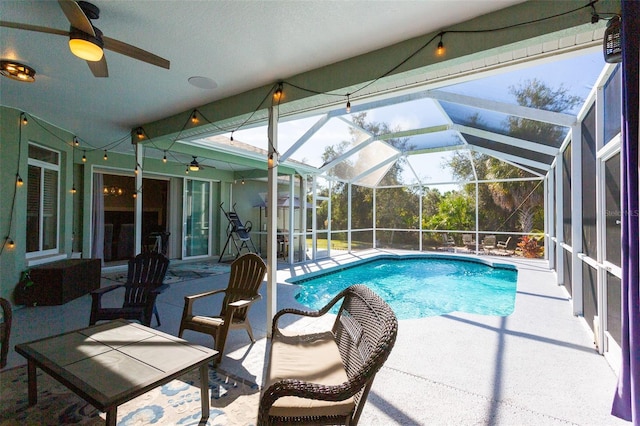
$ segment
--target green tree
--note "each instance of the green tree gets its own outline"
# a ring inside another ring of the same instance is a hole
[[[441,198],[438,207],[438,212],[432,216],[423,218],[425,228],[436,230],[461,230],[472,229],[475,218],[474,215],[473,201],[468,195],[461,191],[447,191]]]
[[[415,229],[418,225],[418,216],[416,196],[409,189],[400,187],[380,190],[376,194],[377,207],[377,226],[396,228]],[[351,115],[355,127],[349,129],[350,135],[350,141],[341,141],[325,148],[322,159],[325,164],[334,160],[360,143],[363,133],[361,129],[375,137],[399,131],[401,128],[391,128],[388,123],[367,121],[367,112]],[[373,224],[372,214],[373,210],[373,189],[352,184],[352,204],[351,209],[352,229],[371,228]],[[338,179],[344,179],[359,174],[358,170],[369,167],[382,159],[374,157],[367,157],[367,155],[377,155],[375,151],[368,154],[361,150],[356,160],[346,159],[338,163],[327,172]],[[346,195],[349,186],[343,182],[337,182],[332,189],[332,229],[346,229],[348,216]],[[402,158],[393,163],[379,182],[379,186],[393,186],[402,184],[402,173],[407,160]],[[384,141],[402,152],[410,149],[407,138],[391,138]],[[391,239],[395,238],[395,234],[391,233]],[[354,164],[357,160],[360,164]],[[415,205],[415,209],[410,208]]]
[[[490,229],[498,230],[502,227],[509,226],[508,221],[517,220],[517,227],[524,232],[530,232],[535,228],[542,227],[540,211],[543,207],[543,189],[539,181],[520,181],[495,182],[479,186],[479,208],[483,224],[489,224],[492,218],[503,216],[495,214],[497,209],[508,212],[517,211],[517,215],[507,217],[503,223],[492,223]],[[458,151],[447,164],[452,170],[454,176],[462,180],[473,180],[477,176],[477,180],[519,179],[530,176],[528,172],[495,158],[472,152],[471,157]],[[580,98],[569,94],[567,89],[562,85],[556,89],[551,88],[541,81],[536,79],[523,81],[519,86],[510,86],[509,90],[518,104],[523,106],[557,112],[569,111],[582,102]],[[560,126],[519,117],[511,116],[503,125],[508,135],[538,143],[559,145],[566,133],[566,129]],[[468,118],[471,125],[482,125],[477,114]],[[465,185],[467,193],[475,192],[475,185]]]
[[[423,209],[422,213],[423,219],[423,223],[428,218],[438,213],[439,209],[439,205],[442,199],[442,195],[439,190],[432,188],[426,188],[422,194],[423,200]]]

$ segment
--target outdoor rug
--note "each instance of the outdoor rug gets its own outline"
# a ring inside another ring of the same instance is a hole
[[[194,262],[170,264],[164,280],[164,284],[173,284],[211,276],[223,274],[230,272],[230,265],[218,263],[213,261],[207,262]],[[127,270],[104,274],[102,276],[103,278],[121,283],[125,283],[127,278]]]
[[[38,403],[34,406],[28,407],[27,389],[28,385],[26,365],[3,371],[0,375],[0,426],[45,425],[105,425],[106,414],[99,411],[50,376],[38,369]],[[154,424],[159,425],[198,425],[201,418],[201,409],[199,381],[199,368],[153,390],[118,407],[117,425],[121,426]],[[255,425],[256,421],[260,394],[258,385],[219,370],[210,369],[209,377],[210,399],[210,417],[205,425]]]

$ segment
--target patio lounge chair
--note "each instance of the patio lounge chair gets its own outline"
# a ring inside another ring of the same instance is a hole
[[[471,251],[475,251],[476,247],[476,243],[473,238],[472,234],[463,234],[462,237],[463,244],[466,248],[467,250]]]
[[[259,403],[258,425],[279,424],[340,424],[357,425],[360,416],[375,376],[388,357],[395,343],[398,324],[396,316],[388,304],[365,285],[352,285],[341,292],[319,311],[309,312],[292,309],[281,310],[273,317],[273,333],[264,389]],[[278,320],[285,314],[310,317],[320,317],[331,310],[338,302],[342,302],[331,330],[307,334],[283,333],[278,327]]]
[[[496,245],[496,248],[500,250],[502,250],[506,252],[508,251],[508,246],[512,237],[508,237],[506,241],[498,241]]]
[[[497,249],[496,248],[496,236],[494,235],[489,235],[485,237],[484,238],[482,242],[483,249],[487,254],[491,254],[491,250]]]
[[[443,237],[443,241],[444,249],[448,251],[452,251],[456,244],[454,238],[448,235],[449,234],[444,234]]]
[[[121,318],[135,320],[149,327],[154,313],[159,326],[160,324],[159,316],[155,304],[156,297],[166,287],[163,283],[169,264],[169,259],[159,252],[144,252],[129,260],[127,280],[125,284],[118,284],[100,288],[91,292],[92,301],[90,321],[88,325],[94,325],[97,321],[117,319]],[[122,287],[125,289],[124,299],[122,307],[102,307],[102,295]]]
[[[267,267],[261,257],[254,253],[245,253],[232,262],[228,288],[216,290],[184,297],[185,302],[178,335],[181,338],[185,330],[191,330],[211,335],[214,340],[215,348],[219,353],[216,363],[221,361],[228,332],[230,329],[245,328],[253,344],[255,342],[248,316],[249,307],[261,298],[258,290],[264,279]],[[224,294],[220,313],[216,316],[195,315],[194,310],[194,301],[218,294]]]

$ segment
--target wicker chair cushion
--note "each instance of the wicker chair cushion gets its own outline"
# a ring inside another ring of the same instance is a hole
[[[331,331],[316,334],[299,336],[287,336],[279,335],[273,339],[271,349],[269,365],[266,378],[265,390],[276,381],[284,379],[295,379],[323,385],[337,385],[349,381],[337,346]],[[273,405],[269,413],[273,416],[343,416],[348,415],[354,410],[355,404],[353,398],[348,398],[343,401],[326,401],[289,396],[278,399]]]

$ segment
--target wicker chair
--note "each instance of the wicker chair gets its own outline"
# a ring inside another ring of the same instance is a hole
[[[137,321],[149,327],[154,313],[159,326],[160,321],[155,302],[158,294],[167,287],[163,283],[169,264],[169,259],[159,252],[145,252],[138,255],[134,258],[129,260],[127,282],[97,289],[91,292],[92,302],[90,320],[89,325],[94,325],[97,321],[123,318]],[[122,307],[102,307],[102,296],[109,292],[124,287],[125,293]]]
[[[219,353],[215,363],[221,362],[228,333],[230,329],[245,328],[250,338],[251,342],[255,342],[248,316],[250,306],[262,298],[258,291],[264,279],[267,267],[261,257],[254,253],[245,253],[231,263],[231,272],[227,289],[216,290],[184,297],[185,303],[178,335],[181,338],[185,330],[191,330],[211,335],[214,340],[215,348]],[[224,293],[221,310],[217,316],[195,315],[194,310],[194,301]]]
[[[320,311],[308,312],[291,309],[280,310],[274,317],[271,349],[264,390],[261,396],[258,415],[258,425],[279,424],[357,424],[375,376],[388,357],[396,339],[398,323],[394,312],[382,299],[364,285],[353,285],[342,291]],[[278,321],[285,313],[311,317],[319,317],[327,313],[342,299],[341,306],[331,331],[302,335],[286,335],[277,328]]]
[[[0,298],[0,306],[3,312],[3,321],[0,325],[0,368],[4,368],[7,364],[7,359],[9,347],[10,337],[12,322],[12,312],[11,303],[7,300],[3,298]]]

